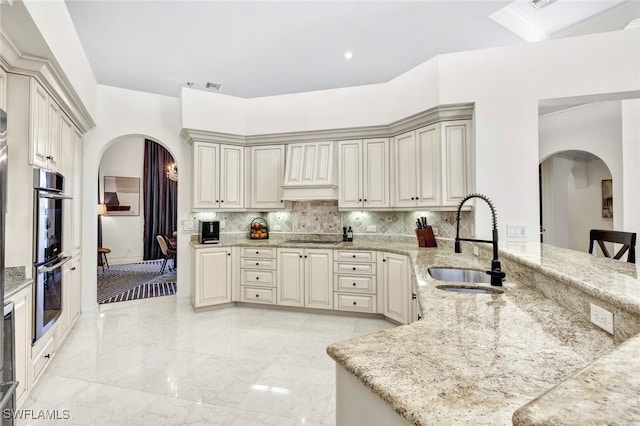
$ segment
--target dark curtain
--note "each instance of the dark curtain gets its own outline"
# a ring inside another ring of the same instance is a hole
[[[144,260],[149,260],[162,258],[162,253],[155,237],[160,234],[170,236],[177,230],[177,181],[170,180],[166,175],[167,167],[174,163],[174,159],[168,151],[160,145],[150,140],[145,140],[144,167],[144,232]]]

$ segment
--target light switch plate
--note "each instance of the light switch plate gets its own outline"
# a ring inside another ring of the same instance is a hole
[[[367,232],[372,233],[373,233],[377,232],[377,228],[376,225],[367,225]]]
[[[281,225],[273,225],[272,228],[273,231],[281,231]]]
[[[194,224],[192,220],[183,220],[182,223],[182,230],[185,232],[190,232],[194,230]]]
[[[527,230],[526,225],[507,225],[507,237],[514,238],[526,238],[527,236]]]

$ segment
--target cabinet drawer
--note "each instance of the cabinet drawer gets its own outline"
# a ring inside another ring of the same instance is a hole
[[[375,264],[359,263],[353,263],[337,262],[334,266],[334,272],[337,273],[360,274],[372,275],[376,273]]]
[[[269,286],[267,287],[275,286],[276,279],[275,275],[275,271],[248,270],[247,270],[243,269],[241,272],[241,285],[248,285]]]
[[[370,276],[337,275],[336,274],[334,284],[335,282],[335,291],[342,291],[364,293],[369,293],[376,294],[376,277]]]
[[[334,309],[340,310],[351,311],[375,313],[376,311],[376,296],[374,295],[348,294],[340,293],[334,293]]]
[[[260,269],[275,269],[276,263],[275,259],[263,259],[257,258],[251,259],[243,258],[241,261],[241,268]]]
[[[55,339],[52,337],[43,343],[42,349],[34,356],[32,358],[33,374],[34,384],[46,367],[50,361],[54,353],[55,345]]]
[[[369,251],[356,251],[337,250],[337,252],[334,259],[338,261],[346,261],[371,262],[376,262],[376,257],[375,252]]]
[[[262,258],[276,258],[276,248],[258,248],[242,247],[241,252],[241,257]]]
[[[276,300],[275,293],[275,288],[266,288],[242,286],[241,294],[243,302],[260,303],[271,304],[275,304]]]

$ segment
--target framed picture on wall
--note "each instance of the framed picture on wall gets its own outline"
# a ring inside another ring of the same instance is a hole
[[[602,218],[613,218],[613,202],[612,179],[602,180]]]
[[[140,216],[140,178],[132,177],[124,177],[104,176],[104,203],[106,206],[106,215],[111,216]]]

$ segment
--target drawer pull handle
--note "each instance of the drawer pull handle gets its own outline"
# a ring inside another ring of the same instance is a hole
[[[49,359],[50,358],[50,354],[47,354],[43,357]]]

